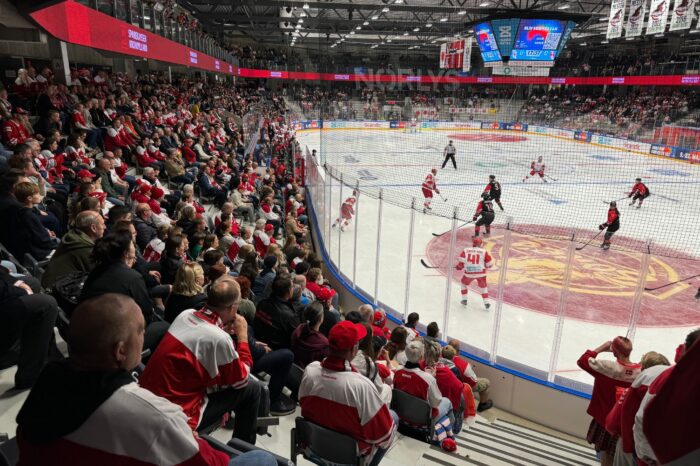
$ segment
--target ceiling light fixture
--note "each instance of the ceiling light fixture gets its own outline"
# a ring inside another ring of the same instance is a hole
[[[559,6],[558,9],[561,10],[569,9],[570,7],[570,5],[566,4]]]
[[[431,23],[427,23],[426,26],[428,28],[430,28],[434,25]]]
[[[303,18],[299,18],[298,23],[302,24],[304,23],[304,19]]]
[[[387,7],[384,7],[381,11],[384,13],[386,13],[390,11],[391,10]]]
[[[307,15],[306,13],[302,11],[300,15],[300,17],[306,17]]]
[[[479,6],[481,7],[485,7],[489,5],[491,3],[487,1],[484,2],[480,3]]]
[[[419,29],[421,28],[417,27],[413,29],[413,32],[418,32],[421,30]]]
[[[387,43],[391,43],[392,41],[392,39],[387,39],[386,41]]]
[[[403,36],[407,36],[410,34],[408,32],[404,32],[403,35]]]
[[[446,17],[444,17],[440,19],[440,22],[445,22],[449,19]]]
[[[355,31],[351,31],[350,34],[351,35],[355,35]]]
[[[363,29],[362,28],[361,26],[358,26],[354,29],[359,30]]]
[[[464,15],[466,15],[467,11],[466,13],[466,10],[462,10],[457,13],[457,14],[461,16]]]
[[[363,24],[365,26],[369,25],[369,21],[364,21]]]
[[[310,8],[308,3],[304,3],[304,5],[302,7],[303,9],[308,10]]]
[[[377,20],[379,17],[378,15],[374,15],[370,18],[373,20]]]

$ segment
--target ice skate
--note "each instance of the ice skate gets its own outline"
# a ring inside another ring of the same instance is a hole
[[[461,305],[466,306],[467,306],[468,300],[465,298],[460,301]]]
[[[489,302],[485,302],[484,305],[485,305],[485,309],[488,310],[490,309],[491,305]]]

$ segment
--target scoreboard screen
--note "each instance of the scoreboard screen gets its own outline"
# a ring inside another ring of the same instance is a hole
[[[474,29],[476,40],[479,46],[482,58],[485,63],[494,62],[500,62],[502,59],[490,22],[477,24]]]
[[[557,20],[543,20],[521,19],[514,45],[510,58],[515,60],[532,61],[552,61],[556,58],[557,52],[565,27],[565,23]]]
[[[496,19],[479,23],[474,26],[474,35],[479,46],[484,63],[488,66],[493,66],[508,60],[513,64],[518,64],[530,66],[551,66],[564,48],[576,25],[574,21],[547,19],[511,18],[509,19]]]

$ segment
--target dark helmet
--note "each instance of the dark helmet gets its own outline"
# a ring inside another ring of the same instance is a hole
[[[611,201],[610,203],[610,207],[612,208],[616,208],[616,203],[615,201]]]
[[[638,178],[635,179],[636,182],[641,182],[642,180],[642,179],[638,177]]]
[[[494,175],[489,175],[489,179],[491,180],[495,180],[496,176]]]

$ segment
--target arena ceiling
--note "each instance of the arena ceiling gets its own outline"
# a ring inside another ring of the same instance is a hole
[[[578,25],[573,40],[582,40],[605,33],[610,0],[326,0],[304,1],[274,0],[178,0],[179,4],[191,12],[210,34],[240,43],[247,39],[263,45],[289,45],[295,36],[295,45],[307,47],[329,47],[335,44],[358,49],[377,48],[381,50],[437,45],[447,40],[468,35],[472,25],[482,19],[496,15],[506,15],[517,17],[529,14],[541,15],[543,11],[577,21]]]

